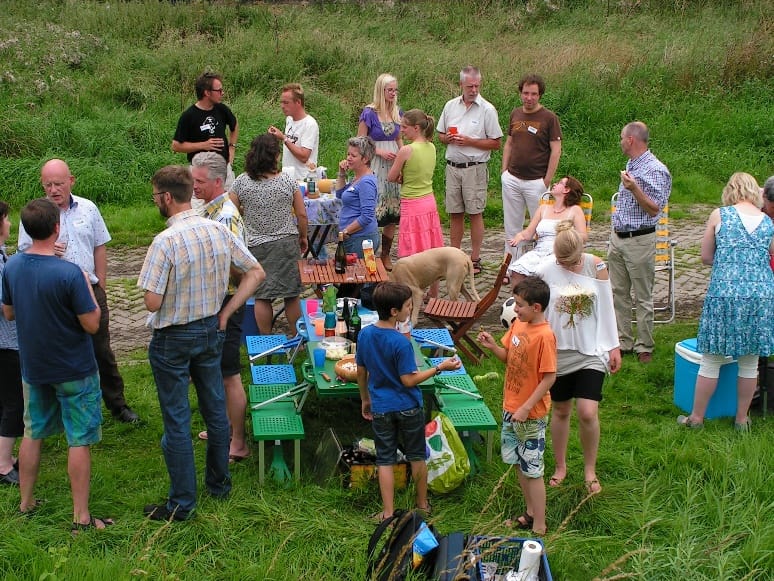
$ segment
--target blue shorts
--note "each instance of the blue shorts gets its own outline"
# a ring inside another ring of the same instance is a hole
[[[82,379],[54,384],[31,384],[23,379],[25,437],[33,439],[41,439],[64,431],[69,447],[80,447],[98,443],[101,439],[102,410],[99,375],[97,373]]]
[[[407,410],[383,413],[374,413],[372,423],[376,452],[376,465],[393,465],[397,463],[397,452],[399,439],[401,441],[403,453],[409,461],[423,461],[427,459],[426,451],[424,411],[422,407],[418,407]]]
[[[501,453],[503,461],[507,464],[518,464],[523,474],[529,478],[542,478],[544,473],[544,459],[546,430],[547,422],[546,418],[530,419],[523,422],[503,422],[501,434]]]

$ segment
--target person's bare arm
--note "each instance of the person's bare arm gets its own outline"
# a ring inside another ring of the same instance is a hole
[[[229,317],[250,298],[258,287],[265,279],[265,272],[258,262],[254,266],[244,273],[234,294],[230,300],[221,310],[218,315],[220,329],[225,331]]]
[[[15,312],[13,306],[4,304],[2,306],[3,313],[6,320],[10,321],[14,321],[15,319]]]
[[[147,310],[151,312],[155,312],[159,310],[161,306],[163,299],[163,295],[158,294],[150,291],[146,291],[144,295],[144,303]]]
[[[712,212],[707,222],[701,241],[701,259],[703,264],[711,266],[714,261],[714,256],[716,248],[715,231],[716,225],[720,223],[720,213],[718,209],[712,210]]]
[[[172,142],[172,150],[177,153],[196,153],[206,151],[211,151],[220,152],[224,145],[224,139],[214,137],[205,141],[199,142],[181,142],[174,140]]]
[[[98,284],[103,290],[106,288],[107,266],[106,246],[104,245],[95,247],[93,253],[95,268],[95,274],[98,279]]]
[[[554,383],[556,378],[556,372],[546,372],[534,391],[524,403],[513,415],[513,419],[520,422],[523,422],[527,420],[529,413],[546,394]]]
[[[393,164],[388,173],[387,178],[389,182],[401,183],[401,176],[403,167],[408,159],[411,157],[412,151],[410,147],[406,146],[400,148]]]
[[[229,142],[228,163],[233,165],[234,155],[235,157],[236,146],[238,142],[239,128],[238,123],[236,123],[234,129],[230,131]]]
[[[550,142],[550,155],[546,173],[543,180],[546,187],[549,188],[558,167],[561,154],[561,140],[555,140]]]
[[[399,376],[404,387],[410,388],[414,387],[435,376],[438,371],[452,370],[459,369],[461,365],[461,360],[456,356],[445,359],[436,366],[425,370],[418,370],[410,374],[406,374]]]
[[[84,270],[83,272],[83,276],[89,292],[94,303],[95,309],[87,313],[77,315],[81,327],[89,334],[96,334],[99,328],[101,314],[101,310],[97,302],[89,276]]]
[[[621,171],[621,180],[625,188],[631,192],[638,204],[649,216],[654,217],[658,215],[661,210],[657,203],[643,191],[634,178],[626,171]]]
[[[507,170],[510,158],[511,153],[512,143],[510,135],[506,137],[506,141],[503,147],[502,164],[501,173],[503,173]]]

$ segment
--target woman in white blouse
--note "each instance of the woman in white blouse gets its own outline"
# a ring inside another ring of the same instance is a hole
[[[606,265],[600,258],[583,252],[584,236],[574,228],[573,222],[568,220],[558,224],[554,250],[555,260],[548,260],[539,266],[536,273],[547,282],[551,290],[551,298],[545,314],[557,339],[557,378],[551,390],[552,407],[551,432],[552,446],[555,459],[555,471],[549,482],[550,486],[559,487],[567,475],[566,457],[573,398],[576,400],[580,439],[584,458],[584,480],[588,494],[601,492],[601,486],[596,473],[596,461],[600,436],[598,405],[602,398],[602,387],[606,372],[615,373],[620,368],[621,358],[611,289]]]

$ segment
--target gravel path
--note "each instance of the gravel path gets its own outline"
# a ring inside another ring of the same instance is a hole
[[[146,347],[150,339],[150,332],[145,325],[147,315],[142,298],[142,293],[135,285],[145,254],[145,248],[108,247],[108,277],[107,292],[111,315],[111,334],[113,350],[120,355]],[[710,268],[701,264],[699,253],[699,244],[704,228],[703,222],[710,213],[711,207],[691,206],[688,218],[673,222],[672,227],[673,238],[678,242],[675,248],[677,307],[677,320],[695,319],[699,315],[707,285]],[[494,276],[502,256],[504,233],[502,229],[487,229],[482,250],[483,272],[476,277],[476,287],[481,295],[494,284]],[[593,222],[590,237],[590,251],[604,257],[609,235],[609,217],[601,217]],[[500,292],[501,300],[493,306],[483,321],[484,326],[499,326],[499,304],[509,296],[509,290],[504,288]],[[658,275],[654,298],[657,302],[666,292],[665,277]],[[288,330],[284,317],[280,317],[275,330],[279,332]],[[470,252],[469,242],[463,242],[463,249]],[[420,327],[424,323],[420,317]]]

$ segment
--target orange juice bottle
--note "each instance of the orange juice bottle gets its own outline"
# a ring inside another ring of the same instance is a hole
[[[377,271],[372,239],[367,239],[362,242],[362,246],[365,264],[367,270],[370,275],[372,275]]]

